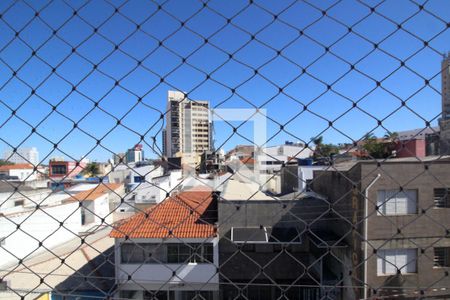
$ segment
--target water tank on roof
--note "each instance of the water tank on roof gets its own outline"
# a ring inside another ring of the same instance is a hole
[[[313,159],[311,158],[302,158],[298,159],[298,165],[303,166],[312,166],[313,164]]]

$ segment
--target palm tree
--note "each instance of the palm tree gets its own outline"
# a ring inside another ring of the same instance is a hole
[[[373,132],[369,132],[365,134],[363,138],[364,141],[371,140],[375,140],[376,138],[376,137]]]
[[[385,139],[391,141],[391,142],[396,140],[398,137],[398,133],[396,132],[389,132],[388,130],[384,136]]]
[[[319,146],[323,144],[323,137],[321,136],[317,136],[319,137],[314,137],[310,139],[312,140],[316,147],[321,147]]]

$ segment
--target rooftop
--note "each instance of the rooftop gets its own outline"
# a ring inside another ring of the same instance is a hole
[[[33,165],[29,164],[13,164],[9,165],[4,165],[0,166],[0,171],[10,170],[21,169],[33,169],[34,167]]]
[[[39,294],[47,292],[52,292],[57,295],[69,291],[73,293],[80,293],[85,290],[101,292],[105,296],[110,289],[114,286],[114,260],[113,241],[108,237],[108,229],[101,229],[85,237],[85,243],[80,246],[80,237],[76,237],[58,246],[54,247],[49,251],[42,252],[24,259],[23,264],[14,264],[9,266],[5,266],[0,271],[0,277],[4,278],[10,281],[9,285],[12,290],[19,291],[34,291],[36,294],[24,292],[24,299],[29,300],[36,299]],[[13,299],[18,297],[17,294],[2,292],[0,295],[0,299]],[[45,281],[39,280],[45,276]],[[64,264],[60,261],[64,258]],[[49,273],[49,269],[54,271]]]
[[[426,134],[430,134],[435,133],[440,131],[439,127],[435,127],[429,128],[431,127],[427,127],[425,128],[421,128],[410,130],[398,132],[398,139],[401,141],[415,139],[425,139]]]
[[[212,192],[208,191],[186,191],[170,197],[153,207],[148,209],[144,212],[139,213],[124,221],[111,231],[110,237],[115,238],[125,238],[126,236],[130,238],[207,238],[215,236],[216,231],[214,225],[206,221],[204,216],[213,201]]]
[[[62,201],[93,201],[105,194],[112,192],[114,192],[122,186],[122,184],[118,183],[106,183],[108,184],[101,183],[102,184],[98,184],[96,187],[83,191],[79,192],[71,196],[64,200]]]
[[[405,163],[416,163],[439,162],[450,162],[450,155],[439,156],[435,155],[436,156],[428,156],[420,158],[416,157],[393,158],[385,159],[378,159],[358,160],[344,161],[328,167],[326,171],[347,171],[351,169],[359,163],[367,164],[376,163],[386,164]]]
[[[6,193],[20,191],[30,191],[34,190],[33,188],[24,184],[20,182],[8,181],[0,180],[0,193]]]

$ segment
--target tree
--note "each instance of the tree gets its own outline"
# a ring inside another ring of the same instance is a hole
[[[9,165],[14,165],[14,163],[3,159],[0,159],[0,166]]]
[[[372,158],[385,158],[389,156],[389,154],[386,148],[387,148],[385,143],[378,142],[376,138],[370,138],[372,139],[367,139],[364,144],[363,147]]]
[[[322,145],[323,143],[323,138],[324,137],[321,136],[312,138],[311,139],[315,145],[316,147]]]
[[[388,130],[384,136],[385,139],[390,141],[393,142],[398,138],[398,133],[396,132],[389,132]]]
[[[314,158],[325,157],[330,158],[332,154],[338,154],[339,152],[339,147],[336,145],[330,143],[328,144],[324,144],[323,142],[323,138],[324,137],[320,136],[319,137],[311,138],[311,139],[315,145],[314,156]]]
[[[373,133],[369,133],[365,135],[364,140],[363,149],[366,150],[370,157],[378,159],[388,158],[390,156],[395,145],[395,140],[398,136],[398,134],[394,132],[387,132],[384,137],[384,140],[379,140]]]
[[[98,163],[94,162],[92,162],[87,164],[83,171],[83,175],[84,174],[90,177],[94,177],[98,175],[100,172]]]

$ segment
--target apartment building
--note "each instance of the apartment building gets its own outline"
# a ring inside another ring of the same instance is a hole
[[[352,266],[351,281],[346,281],[346,286],[355,288],[344,288],[344,299],[390,298],[409,299],[416,299],[420,296],[429,299],[450,297],[450,279],[448,275],[450,264],[450,242],[449,227],[450,199],[448,195],[450,190],[450,157],[428,157],[420,161],[414,158],[401,158],[382,161],[362,161],[358,163],[351,162],[334,166],[333,170],[315,171],[311,189],[328,197],[334,215],[338,216],[333,226],[334,233],[343,238],[350,247],[344,259]],[[368,284],[363,287],[362,282]]]
[[[441,76],[442,84],[441,86],[442,90],[441,94],[442,98],[442,114],[439,120],[440,134],[440,141],[439,146],[440,150],[439,154],[445,155],[450,154],[450,52],[449,54],[445,55],[441,65]]]
[[[126,163],[134,163],[139,162],[144,160],[144,153],[142,144],[136,144],[135,146],[127,150],[125,157]]]
[[[29,148],[19,148],[14,151],[11,149],[4,151],[3,155],[3,159],[10,162],[17,164],[31,164],[35,166],[39,165],[39,153],[36,147],[33,147]]]
[[[184,93],[176,91],[168,91],[168,97],[166,119],[166,127],[163,132],[163,149],[166,157],[174,157],[179,153],[193,153],[199,155],[207,150],[211,150],[211,120],[209,110],[209,101],[190,100],[186,98]]]

